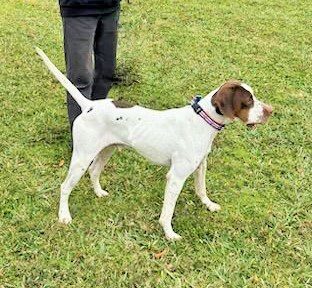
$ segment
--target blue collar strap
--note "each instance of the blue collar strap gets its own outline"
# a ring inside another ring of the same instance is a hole
[[[191,106],[196,114],[197,114],[203,118],[208,124],[214,128],[219,131],[223,129],[225,125],[219,123],[212,119],[202,108],[198,103],[202,98],[202,96],[198,95],[197,95],[192,99],[191,104]]]

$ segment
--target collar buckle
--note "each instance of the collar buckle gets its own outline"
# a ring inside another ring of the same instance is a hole
[[[199,104],[198,103],[202,98],[202,96],[200,95],[195,95],[193,99],[191,101],[191,106],[196,114],[199,114],[202,110],[203,112],[203,110]]]

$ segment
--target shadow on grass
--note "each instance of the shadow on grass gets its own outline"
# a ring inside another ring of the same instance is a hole
[[[35,137],[31,138],[30,141],[32,143],[38,143],[38,142],[50,145],[54,144],[63,143],[69,143],[70,139],[70,135],[68,127],[56,126],[47,126],[43,127],[40,127],[39,131],[36,133]]]
[[[128,64],[124,62],[122,63],[121,63],[117,66],[115,74],[113,80],[113,85],[120,86],[124,86],[126,87],[131,86],[135,84],[140,83],[140,78],[136,70],[132,65],[128,65]]]

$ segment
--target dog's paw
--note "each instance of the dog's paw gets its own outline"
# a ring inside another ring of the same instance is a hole
[[[95,192],[95,193],[97,196],[101,198],[102,197],[108,196],[110,194],[108,192],[102,189]]]
[[[170,233],[167,233],[166,236],[167,240],[173,241],[180,240],[182,237],[178,234],[174,232]]]
[[[212,202],[208,204],[207,205],[207,209],[208,207],[209,211],[213,212],[221,210],[221,206],[219,204]]]
[[[58,222],[62,224],[65,224],[66,225],[71,223],[72,219],[70,215],[65,215],[65,214],[63,215],[59,215],[59,217]]]

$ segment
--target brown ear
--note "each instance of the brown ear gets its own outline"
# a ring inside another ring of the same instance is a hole
[[[235,85],[230,85],[227,83],[220,87],[220,88],[216,93],[216,94],[212,96],[212,105],[218,108],[219,110],[224,116],[233,120],[235,118],[234,105],[233,101],[235,92],[237,86],[234,84]]]

